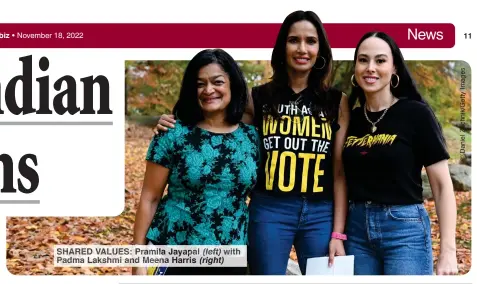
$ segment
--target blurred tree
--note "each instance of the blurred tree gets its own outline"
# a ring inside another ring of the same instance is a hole
[[[183,74],[189,61],[127,61],[125,65],[125,74],[126,78],[125,87],[127,107],[126,115],[140,115],[155,116],[171,112],[174,105],[178,98]],[[470,68],[466,62],[460,61],[408,61],[407,64],[420,92],[436,113],[441,124],[446,124],[460,119],[461,92],[460,88],[462,67],[466,73],[466,94],[465,99],[466,117],[470,122]],[[273,73],[269,61],[237,61],[243,72],[249,88],[269,81]],[[351,91],[351,78],[354,66],[352,61],[333,61],[332,78],[333,85],[349,95]]]
[[[126,83],[127,115],[157,115],[171,112],[179,94],[182,78],[187,62],[188,61],[128,61],[126,64]]]
[[[131,116],[143,115],[154,116],[166,113],[171,113],[174,105],[178,98],[181,86],[183,73],[189,61],[126,61],[125,68],[126,79],[125,81],[126,105],[126,115]],[[268,61],[239,61],[238,63],[243,72],[249,88],[263,83],[267,81],[266,73]]]

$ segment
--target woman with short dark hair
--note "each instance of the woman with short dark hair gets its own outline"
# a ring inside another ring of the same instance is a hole
[[[134,228],[134,244],[145,245],[148,241],[155,245],[247,245],[248,213],[246,198],[256,181],[259,158],[258,134],[254,127],[241,122],[247,99],[247,86],[241,71],[232,57],[221,49],[200,51],[188,64],[183,79],[179,99],[174,108],[173,112],[178,119],[174,128],[155,136],[150,145],[146,156],[147,164],[144,182]],[[219,274],[246,274],[246,267],[169,267],[165,274],[193,275],[202,274],[208,275]],[[134,269],[134,274],[145,274],[145,268]],[[162,198],[166,184],[168,184],[168,195]]]

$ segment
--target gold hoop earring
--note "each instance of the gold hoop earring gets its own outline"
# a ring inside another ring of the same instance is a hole
[[[320,70],[324,68],[326,64],[326,59],[324,57],[320,56],[321,59],[323,59],[323,65],[319,68],[317,68],[315,67],[316,63],[315,64],[313,67],[315,69]]]
[[[357,86],[354,82],[355,75],[353,74],[352,73],[351,79],[351,83],[353,87],[357,87]]]
[[[392,78],[393,78],[391,75],[391,79],[390,84],[393,88],[395,88],[399,85],[400,79],[398,75],[396,74],[391,74],[394,75],[395,75],[397,79],[397,82],[394,86],[392,83]]]

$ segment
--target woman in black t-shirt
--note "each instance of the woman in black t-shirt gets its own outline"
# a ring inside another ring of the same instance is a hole
[[[256,126],[259,130],[261,147],[261,165],[258,171],[257,185],[252,193],[249,208],[250,215],[248,257],[251,275],[285,275],[292,244],[295,247],[301,272],[305,275],[307,258],[328,256],[332,264],[334,255],[345,255],[343,242],[347,205],[346,186],[341,156],[349,119],[348,102],[345,94],[330,87],[332,57],[331,50],[323,25],[317,15],[310,11],[296,11],[287,16],[280,29],[273,50],[271,64],[274,72],[271,82],[252,89],[252,98],[242,121]],[[164,130],[172,125],[172,118],[163,115],[156,130]]]
[[[435,200],[440,226],[440,252],[436,269],[437,275],[457,273],[455,234],[456,220],[456,204],[447,161],[449,157],[440,125],[431,109],[419,93],[399,49],[393,39],[381,32],[372,32],[364,35],[358,44],[354,54],[355,69],[352,78],[353,89],[349,100],[351,110],[358,98],[361,106],[352,110],[350,123],[343,153],[343,159],[350,201],[349,213],[346,228],[348,239],[345,245],[347,254],[355,256],[355,274],[368,275],[378,274],[391,275],[433,275],[433,262],[430,221],[427,213],[423,205],[421,171],[425,167]]]
[[[257,185],[252,193],[249,208],[250,215],[248,256],[251,275],[285,275],[291,247],[295,246],[301,273],[306,274],[307,258],[329,256],[332,263],[334,255],[345,255],[343,243],[347,201],[344,172],[341,157],[349,116],[347,108],[347,98],[339,91],[330,88],[330,82],[332,55],[325,31],[320,20],[316,14],[310,11],[296,11],[287,16],[280,29],[273,50],[271,62],[273,73],[272,81],[266,84],[252,89],[253,107],[249,109],[253,123],[258,128],[262,141],[262,164],[259,168]]]

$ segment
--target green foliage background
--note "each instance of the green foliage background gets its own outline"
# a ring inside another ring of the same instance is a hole
[[[452,122],[460,123],[462,118],[470,125],[471,121],[471,69],[465,61],[406,61],[407,65],[418,86],[419,91],[434,110],[439,121],[444,128],[444,132],[449,145],[456,148],[452,157],[457,158],[459,150],[460,141],[462,132],[452,128]],[[156,117],[162,114],[171,112],[174,105],[178,98],[183,74],[189,61],[126,61],[125,70],[126,116],[131,117]],[[269,61],[238,61],[250,88],[267,82],[273,74]],[[350,79],[353,72],[353,61],[333,61],[332,78],[333,85],[348,94],[352,91]],[[470,132],[463,134],[468,145],[465,150],[470,152]],[[466,80],[461,87],[461,79]],[[465,72],[465,78],[461,75]],[[462,91],[464,94],[461,98]]]

